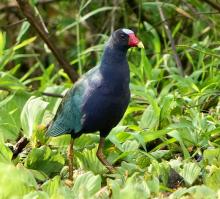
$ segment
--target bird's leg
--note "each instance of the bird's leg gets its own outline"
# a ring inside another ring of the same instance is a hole
[[[69,177],[67,178],[71,181],[73,181],[73,146],[74,140],[71,136],[70,144],[69,144],[67,153],[68,159],[69,173]]]
[[[105,138],[100,136],[100,139],[98,149],[96,154],[98,158],[107,169],[112,173],[116,172],[115,171],[115,168],[107,161],[103,153],[104,144],[105,142]]]

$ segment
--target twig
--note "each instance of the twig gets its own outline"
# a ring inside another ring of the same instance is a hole
[[[22,22],[26,21],[26,19],[22,19],[13,23],[2,26],[0,26],[0,28],[4,29],[5,30],[13,27],[18,25],[19,24],[24,23]]]
[[[213,8],[219,11],[220,13],[220,5],[216,3],[212,2],[214,1],[208,0],[199,0],[208,4]]]
[[[180,48],[184,48],[193,50],[198,52],[203,53],[206,55],[212,56],[218,58],[220,58],[220,55],[212,53],[213,52],[208,52],[204,50],[190,46],[190,44],[188,45],[183,44],[181,45],[176,45],[176,47]]]
[[[17,0],[17,2],[22,12],[29,22],[44,41],[47,45],[59,63],[64,70],[72,81],[73,82],[74,82],[78,79],[78,75],[69,63],[65,60],[63,55],[62,54],[52,41],[48,32],[45,30],[44,25],[41,21],[39,17],[37,17],[34,10],[31,6],[27,0]]]
[[[142,10],[140,9],[142,4],[141,1],[138,1],[138,4],[137,1],[133,0],[130,0],[126,2],[129,6],[130,8],[136,16],[139,22],[140,21],[144,21],[148,20],[146,16],[145,17],[144,12],[140,11]]]
[[[119,1],[115,0],[113,0],[113,5],[114,9],[113,7],[111,14],[112,12],[111,17],[112,15],[111,20],[111,33],[114,31],[115,27],[115,23],[116,11],[115,13],[116,9],[114,8],[118,7],[118,5]]]
[[[197,15],[213,15],[220,14],[220,12],[216,11],[214,12],[196,12]]]
[[[60,94],[51,93],[43,92],[41,94],[46,96],[59,98],[63,98],[64,96]]]
[[[45,92],[41,92],[42,95],[51,97],[62,98],[65,96],[61,94],[51,93]],[[0,86],[0,90],[9,92],[10,94],[13,90],[12,89]]]
[[[159,13],[160,13],[160,18],[161,16],[162,21],[164,21],[164,27],[166,32],[171,44],[171,47],[173,51],[173,55],[176,62],[177,66],[179,69],[181,76],[185,76],[184,75],[182,64],[179,57],[177,53],[175,42],[172,36],[172,34],[169,28],[169,26],[166,20],[165,16],[161,7],[158,0],[157,0]]]
[[[212,20],[210,20],[205,14],[207,13],[203,12],[197,12],[197,10],[192,6],[194,5],[190,4],[187,0],[181,0],[188,8],[195,16],[195,18],[199,17],[200,18],[208,23],[211,28],[214,26],[215,26],[215,25]],[[211,14],[210,11],[209,14]]]
[[[15,159],[18,155],[18,154],[22,152],[22,151],[26,146],[29,142],[29,140],[25,137],[21,137],[23,138],[20,138],[18,142],[16,144],[13,150],[13,155],[12,159]]]
[[[0,86],[0,90],[6,91],[10,93],[12,91],[8,88]]]
[[[12,1],[10,1],[6,3],[0,3],[0,10],[2,10],[17,8],[17,5],[16,0]],[[39,0],[35,3],[38,5],[39,4],[46,4],[59,1],[60,0]]]

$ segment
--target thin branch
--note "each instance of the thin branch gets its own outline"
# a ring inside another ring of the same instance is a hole
[[[59,98],[63,98],[64,96],[64,95],[52,93],[42,92],[41,94],[46,96]]]
[[[44,25],[38,15],[37,17],[34,10],[31,6],[27,0],[17,0],[18,6],[19,4],[20,9],[29,22],[43,40],[47,45],[57,60],[60,65],[64,70],[72,81],[73,82],[74,82],[78,79],[78,75],[76,72],[69,63],[64,58],[64,57],[60,51],[55,45],[55,42],[53,42],[49,34],[46,30]]]
[[[188,8],[195,16],[195,18],[199,18],[198,17],[205,21],[206,22],[207,22],[211,29],[214,25],[215,27],[215,25],[212,20],[211,20],[205,15],[206,13],[201,12],[197,12],[196,8],[190,3],[189,4],[188,0],[181,0]]]
[[[0,90],[9,92],[10,94],[11,90],[8,88],[0,86]]]
[[[208,0],[199,0],[208,4],[213,8],[216,10],[218,10],[220,13],[220,5],[216,3],[212,2],[214,1]]]
[[[14,159],[18,156],[19,152],[20,154],[29,142],[29,140],[25,137],[21,137],[23,138],[20,138],[18,142],[16,144],[13,150],[13,155],[12,159]]]
[[[202,53],[206,55],[212,56],[218,58],[220,58],[220,55],[210,52],[208,52],[204,50],[197,48],[193,47],[189,44],[190,45],[183,44],[179,44],[181,45],[175,45],[179,48],[184,48],[189,49]]]
[[[3,10],[11,9],[16,8],[17,8],[17,5],[16,0],[12,1],[11,1],[4,3],[0,3],[0,11]],[[59,0],[38,0],[36,3],[36,5],[42,4],[46,4],[56,2]]]
[[[145,17],[144,12],[142,12],[140,8],[142,7],[140,7],[141,5],[141,1],[138,1],[138,4],[137,1],[133,0],[130,0],[126,2],[130,8],[136,16],[139,22],[140,21],[144,21],[148,20],[146,16]]]
[[[157,0],[159,13],[160,13],[160,18],[161,16],[162,21],[164,21],[164,27],[166,32],[171,44],[171,47],[173,51],[173,55],[176,62],[177,66],[179,69],[181,76],[185,76],[184,75],[182,64],[179,57],[177,53],[175,42],[172,36],[172,34],[169,28],[169,26],[166,20],[165,16],[161,7],[158,0]]]
[[[26,19],[22,19],[13,23],[2,26],[0,26],[0,28],[4,29],[5,30],[6,30],[13,27],[18,25],[24,22],[25,20],[26,22]]]
[[[64,96],[65,95],[53,93],[43,92],[41,92],[42,95],[50,97],[63,98]],[[12,89],[0,86],[0,90],[9,92],[10,94],[13,90]]]
[[[115,23],[116,11],[115,13],[116,9],[114,8],[118,7],[118,5],[119,1],[115,0],[113,2],[113,7],[114,7],[111,13],[112,14],[111,21],[111,34],[114,30],[115,28]]]

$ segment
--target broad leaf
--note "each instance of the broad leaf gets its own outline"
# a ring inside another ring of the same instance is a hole
[[[6,145],[5,147],[4,140],[1,134],[0,135],[0,163],[11,163],[12,153],[12,152]]]
[[[187,184],[192,185],[194,181],[198,178],[201,170],[199,166],[195,163],[186,163],[183,165],[183,169],[180,173],[180,174],[184,179]]]
[[[45,146],[43,146],[39,148],[35,148],[29,153],[27,158],[25,162],[25,166],[28,168],[41,171],[45,173],[46,175],[50,176],[56,174],[60,172],[65,162],[64,158],[61,154],[53,152],[52,152],[50,148]]]
[[[0,163],[0,177],[1,175],[0,182],[0,188],[1,186],[0,193],[0,198],[20,198],[29,192],[30,192],[36,189],[37,188],[37,184],[33,176],[30,171],[29,171],[25,168],[23,166],[19,167],[15,167],[14,165]],[[7,183],[7,187],[6,185]]]
[[[39,97],[37,98],[32,96],[26,103],[24,106],[20,116],[22,129],[23,129],[23,133],[29,138],[31,137],[33,133],[37,126],[41,124],[43,115],[48,104],[47,102],[43,101],[41,97]]]
[[[76,178],[74,181],[74,185],[72,189],[73,194],[73,198],[80,198],[89,199],[91,198],[100,190],[101,186],[101,178],[99,175],[95,175],[91,172],[86,172],[88,173],[85,173],[76,177]]]
[[[81,168],[84,170],[89,171],[91,171],[96,174],[105,173],[106,171],[106,169],[97,157],[96,155],[97,149],[97,147],[94,148],[90,150],[89,149],[85,149],[81,152],[75,152],[76,159],[79,166]]]

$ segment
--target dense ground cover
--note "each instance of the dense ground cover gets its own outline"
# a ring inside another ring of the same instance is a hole
[[[220,91],[220,54],[219,7],[208,2],[196,0],[178,1],[173,0],[161,2],[151,1],[91,1],[32,1],[32,5],[42,18],[51,34],[56,37],[55,44],[61,51],[66,59],[70,61],[74,70],[80,75],[98,63],[102,54],[103,46],[112,30],[121,27],[135,28],[145,46],[145,50],[131,49],[128,54],[131,76],[131,87],[132,98],[128,109],[121,122],[109,135],[106,140],[105,151],[106,157],[117,169],[116,174],[109,174],[105,167],[100,163],[96,156],[99,137],[98,133],[83,135],[74,142],[74,183],[72,187],[66,186],[67,170],[66,150],[70,139],[68,135],[48,139],[45,135],[44,126],[52,119],[61,100],[59,97],[46,96],[45,93],[63,94],[71,87],[72,83],[69,77],[59,65],[49,49],[22,15],[14,1],[1,1],[0,6],[0,25],[1,29],[0,36],[0,177],[0,198],[9,198],[124,198],[220,198],[219,186],[220,182],[220,103],[219,99]],[[22,135],[28,139],[29,143],[17,157],[13,159],[13,148]],[[175,45],[181,63],[179,67],[174,57],[175,51],[165,29],[166,21],[168,23]],[[163,21],[158,9],[159,5],[167,20]],[[184,75],[180,74],[183,69]]]

